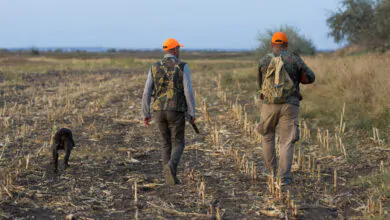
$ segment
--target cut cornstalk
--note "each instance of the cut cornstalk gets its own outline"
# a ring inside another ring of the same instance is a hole
[[[381,160],[380,165],[380,172],[384,173],[385,171],[384,167],[384,163],[383,160]],[[0,158],[1,158],[1,157],[0,156]]]
[[[247,123],[247,114],[245,111],[244,116],[244,131],[247,132],[247,126],[248,128]]]
[[[138,202],[137,187],[137,183],[135,180],[134,185],[134,202],[136,206]]]
[[[30,154],[28,154],[26,158],[26,167],[24,168],[28,169],[30,160]]]
[[[287,190],[286,200],[287,206],[287,208],[290,208],[290,192],[291,191]]]
[[[326,147],[328,151],[329,149],[329,130],[326,130]]]
[[[345,102],[344,102],[342,110],[342,113],[340,118],[339,131],[340,134],[344,133],[345,127],[344,117],[345,113]]]
[[[257,178],[257,174],[256,176],[257,171],[256,173],[256,168],[254,164],[254,163],[253,161],[251,165],[253,166],[251,166],[252,174],[252,179],[254,182]]]
[[[320,182],[321,178],[321,169],[319,164],[317,167],[317,181]]]
[[[367,201],[367,213],[370,213],[371,206],[371,202],[370,197]]]
[[[216,220],[221,220],[221,216],[220,211],[221,208],[218,206],[216,208]]]
[[[334,169],[334,191],[336,194],[337,190],[337,171],[338,170]]]

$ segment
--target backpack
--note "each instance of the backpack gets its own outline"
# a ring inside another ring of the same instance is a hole
[[[275,57],[273,53],[267,54],[272,57],[271,61],[269,65],[265,76],[263,82],[261,93],[263,96],[265,101],[270,104],[281,104],[286,102],[287,98],[293,95],[296,90],[293,82],[288,73],[284,67],[284,63],[281,56]]]

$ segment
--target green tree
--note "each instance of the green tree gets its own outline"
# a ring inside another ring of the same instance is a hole
[[[390,38],[390,0],[342,0],[341,3],[342,7],[333,12],[327,20],[327,24],[331,30],[330,30],[329,34],[337,43],[344,42],[363,46],[376,48],[385,46],[388,47]]]
[[[106,52],[109,53],[115,53],[118,51],[114,48],[109,48],[109,50],[108,48]]]
[[[370,26],[373,22],[374,18],[373,2],[369,0],[342,0],[342,8],[340,8],[335,12],[327,19],[327,23],[331,30],[329,34],[331,36],[334,38],[335,42],[339,43],[345,41],[345,40],[350,43],[359,43],[363,41],[368,38]]]
[[[375,21],[372,27],[374,31],[375,35],[374,36],[374,41],[377,42],[377,47],[379,47],[382,49],[386,50],[390,49],[390,0],[384,0],[379,3],[375,9],[374,18]]]
[[[302,55],[315,55],[316,51],[315,47],[311,39],[308,38],[301,34],[299,30],[295,27],[290,26],[286,25],[287,26],[282,26],[278,28],[264,30],[266,31],[259,34],[258,40],[260,44],[257,50],[258,50],[260,56],[263,56],[272,51],[271,42],[272,37],[274,33],[280,31],[286,33],[289,39],[288,49],[290,52],[294,52],[298,53]]]
[[[40,52],[38,48],[34,47],[30,48],[30,51],[29,51],[31,55],[35,55],[36,56],[40,55]]]

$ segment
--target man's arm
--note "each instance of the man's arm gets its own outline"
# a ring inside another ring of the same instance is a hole
[[[303,84],[310,84],[314,82],[315,80],[315,75],[313,71],[307,66],[301,58],[297,56],[297,63],[298,71],[300,75],[300,82]]]
[[[188,114],[193,118],[195,118],[196,111],[195,108],[195,100],[191,82],[190,71],[188,66],[187,63],[184,67],[183,72],[183,81],[184,91],[186,99],[188,110]]]
[[[263,74],[266,74],[267,69],[269,64],[269,62],[268,58],[271,58],[268,55],[263,57],[259,60],[258,69],[258,83],[259,89],[261,92],[263,81]]]
[[[154,85],[153,80],[151,69],[149,69],[147,81],[146,81],[142,99],[142,109],[143,117],[145,118],[149,118],[151,117],[150,113],[150,109],[151,97]]]

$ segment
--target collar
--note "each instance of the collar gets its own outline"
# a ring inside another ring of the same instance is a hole
[[[285,51],[282,51],[279,55],[276,55],[276,54],[272,52],[270,53],[272,58],[273,57],[275,57],[285,55],[289,52]],[[273,55],[274,56],[272,56],[272,55]]]
[[[164,54],[164,57],[162,58],[176,58],[177,60],[176,56],[175,56],[171,54]]]

